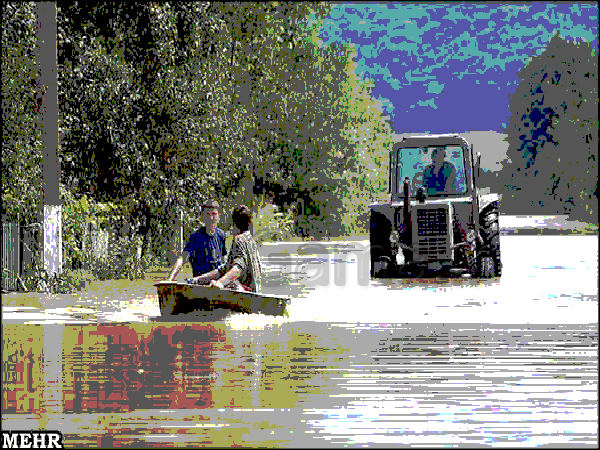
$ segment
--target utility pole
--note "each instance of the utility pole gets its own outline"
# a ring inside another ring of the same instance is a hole
[[[42,92],[42,102],[39,112],[42,124],[43,154],[43,195],[44,199],[43,222],[43,254],[44,268],[49,275],[60,274],[62,270],[62,216],[59,186],[61,171],[58,155],[58,126],[59,112],[58,108],[57,61],[57,4],[52,2],[37,2],[36,7],[38,46],[39,55],[40,81]]]

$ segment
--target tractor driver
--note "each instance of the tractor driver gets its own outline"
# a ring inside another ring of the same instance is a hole
[[[457,175],[455,166],[451,163],[445,160],[446,153],[444,148],[434,148],[432,154],[432,164],[426,167],[423,176],[423,183],[427,190],[428,195],[434,195],[444,193],[448,194],[456,192],[456,179]]]

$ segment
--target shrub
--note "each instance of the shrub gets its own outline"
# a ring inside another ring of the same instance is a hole
[[[168,261],[163,260],[166,258],[157,256],[147,251],[141,258],[141,266],[145,272],[151,272],[162,271],[168,265]]]
[[[103,280],[120,278],[120,261],[118,255],[110,254],[106,255],[103,255],[95,259],[92,265],[92,272],[99,280]]]
[[[255,240],[260,244],[264,242],[283,241],[292,241],[297,239],[294,233],[294,222],[293,211],[282,212],[278,212],[275,206],[267,204],[261,203],[258,212],[253,220],[253,232]]]
[[[59,276],[54,275],[50,276],[44,271],[39,272],[32,269],[27,269],[21,279],[27,291],[38,292],[71,293],[87,289],[92,281],[97,279],[91,271],[79,269],[75,270],[65,268]]]
[[[91,283],[97,279],[90,270],[78,270],[64,269],[61,275],[62,283],[62,288],[67,292],[72,292],[84,290],[88,288]]]

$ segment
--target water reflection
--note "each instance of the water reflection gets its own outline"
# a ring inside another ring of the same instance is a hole
[[[65,350],[65,375],[65,386],[73,386],[69,391],[73,396],[73,401],[65,403],[65,413],[109,412],[114,413],[128,412],[138,409],[154,409],[158,408],[187,409],[210,407],[212,402],[210,385],[212,381],[211,353],[224,339],[223,330],[211,325],[183,325],[163,326],[152,329],[114,324],[100,327],[84,326],[67,328],[72,336],[68,341],[78,343],[69,349]]]

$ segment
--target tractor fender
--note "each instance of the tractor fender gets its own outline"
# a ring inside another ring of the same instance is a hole
[[[495,208],[497,211],[499,207],[500,198],[498,194],[487,194],[479,196],[479,205],[480,213],[479,211],[480,218],[484,216],[487,212]]]

